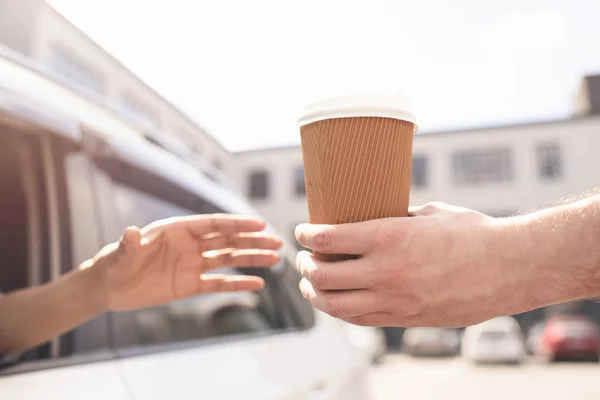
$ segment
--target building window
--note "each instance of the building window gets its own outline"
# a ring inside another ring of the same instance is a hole
[[[306,194],[305,178],[304,174],[304,170],[302,165],[299,165],[294,168],[294,191],[297,196],[305,196]]]
[[[262,170],[256,170],[250,172],[249,179],[249,197],[252,199],[267,199],[269,192],[269,176],[268,171]]]
[[[560,148],[558,144],[552,143],[540,144],[536,149],[538,172],[540,179],[545,180],[555,180],[561,177],[562,173],[562,164]]]
[[[57,74],[71,81],[79,86],[83,89],[95,95],[103,95],[103,88],[104,84],[102,76],[84,63],[80,61],[63,49],[58,47],[54,47],[51,52],[49,67]]]
[[[423,155],[414,155],[412,161],[411,186],[417,188],[421,188],[427,186],[428,168],[428,159]]]
[[[496,149],[464,150],[455,152],[452,156],[452,167],[453,181],[457,185],[496,184],[510,182],[513,178],[513,163],[511,150],[507,148],[498,148]]]
[[[131,118],[144,124],[154,127],[158,127],[158,121],[154,112],[147,106],[141,101],[137,99],[133,96],[128,94],[126,94],[121,97],[119,104],[119,107],[121,111]]]

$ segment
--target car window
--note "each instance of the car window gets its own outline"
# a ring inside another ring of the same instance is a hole
[[[501,339],[506,338],[510,336],[509,332],[505,331],[495,330],[493,331],[484,331],[481,336],[487,339]]]
[[[574,337],[587,336],[592,336],[598,334],[598,328],[593,324],[587,321],[577,321],[565,321],[559,324],[560,329],[565,335]]]
[[[210,294],[197,296],[163,306],[128,312],[111,314],[115,345],[121,349],[136,347],[178,343],[202,339],[223,337],[238,334],[252,334],[269,332],[285,328],[285,319],[281,312],[281,305],[277,300],[275,282],[269,269],[258,268],[249,270],[241,269],[230,269],[217,272],[231,274],[252,273],[262,276],[266,282],[265,288],[257,293]],[[143,226],[158,219],[207,212],[212,212],[214,208],[192,210],[119,182],[114,183],[113,197],[120,225],[123,229],[130,225]]]

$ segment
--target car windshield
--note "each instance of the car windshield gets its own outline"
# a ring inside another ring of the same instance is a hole
[[[494,339],[492,340],[508,338],[510,336],[508,332],[506,331],[496,330],[492,330],[494,331],[486,331],[482,332],[482,338],[489,339]]]
[[[586,321],[564,321],[559,325],[562,332],[567,336],[571,337],[594,336],[598,335],[598,329],[595,325],[590,322]]]

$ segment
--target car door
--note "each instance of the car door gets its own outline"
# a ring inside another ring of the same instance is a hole
[[[21,246],[17,243],[9,251],[24,253],[26,264],[8,265],[9,255],[3,254],[0,269],[11,268],[12,274],[17,270],[22,278],[13,281],[23,283],[0,289],[7,291],[46,283],[69,271],[77,264],[93,255],[101,246],[97,232],[97,222],[94,204],[93,183],[89,181],[87,158],[69,138],[76,136],[77,126],[66,121],[53,120],[49,129],[43,122],[50,114],[46,114],[34,123],[28,118],[34,118],[39,110],[35,108],[27,109],[28,119],[2,109],[9,100],[3,97],[0,107],[0,152],[15,155],[14,171],[18,170],[18,182],[10,193],[23,197],[23,226],[11,226],[11,229],[22,229],[24,241]],[[11,355],[0,370],[0,399],[106,399],[131,400],[119,374],[114,353],[109,347],[105,316],[101,316],[66,334],[27,352]],[[26,110],[26,103],[20,103],[20,111]],[[19,208],[14,213],[5,215],[18,215]]]

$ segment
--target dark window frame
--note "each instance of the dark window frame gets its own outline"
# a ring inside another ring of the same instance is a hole
[[[294,192],[295,196],[300,197],[306,197],[306,186],[305,179],[304,166],[301,164],[295,166],[293,170],[293,178]]]
[[[270,171],[266,169],[254,169],[249,172],[248,177],[248,197],[253,200],[264,200],[269,198],[270,192]]]
[[[424,154],[415,154],[412,159],[411,174],[411,187],[421,189],[427,187],[429,183],[429,158]]]
[[[556,142],[546,142],[540,143],[535,147],[536,158],[537,176],[542,181],[558,181],[563,177],[564,169],[563,157],[560,144]]]

